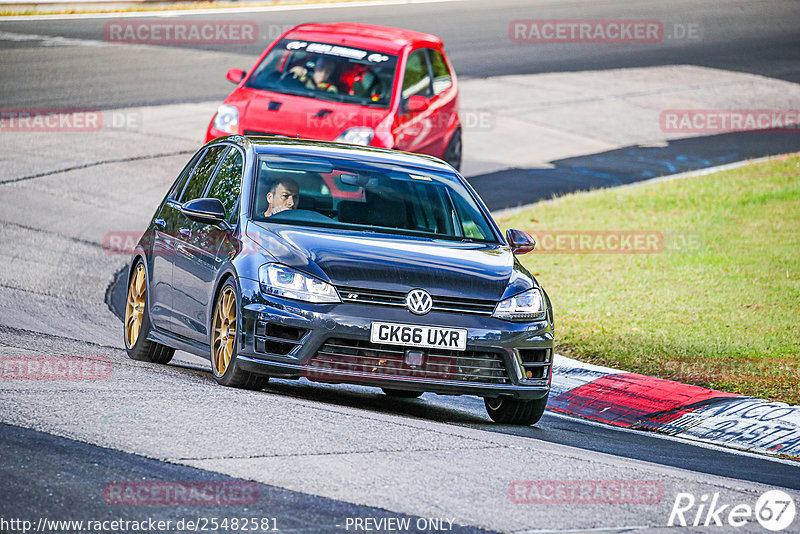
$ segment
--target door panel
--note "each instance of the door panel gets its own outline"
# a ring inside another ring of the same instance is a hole
[[[178,210],[175,220],[175,228],[172,234],[174,249],[171,257],[173,269],[171,288],[173,307],[173,318],[170,329],[176,334],[206,343],[207,328],[203,319],[207,303],[204,295],[209,285],[213,284],[215,271],[214,250],[207,254],[204,247],[208,246],[208,225],[194,222],[190,220]],[[210,148],[194,170],[179,199],[180,204],[202,197],[209,181],[229,147],[225,145],[217,145]]]
[[[153,242],[150,269],[150,317],[155,327],[173,331],[175,318],[172,287],[175,246],[174,236],[177,228],[180,204],[175,200],[181,195],[189,178],[198,162],[205,155],[205,150],[200,150],[185,167],[174,184],[161,208],[154,218],[151,237]]]
[[[208,320],[210,304],[210,294],[222,261],[215,255],[218,245],[227,233],[212,226],[191,221],[181,214],[173,274],[174,300],[177,318],[176,333],[203,343],[208,343]]]
[[[214,284],[223,261],[217,253],[223,243],[227,240],[229,233],[215,226],[191,221],[181,214],[178,235],[180,241],[177,245],[173,275],[174,296],[176,308],[179,314],[178,334],[205,343],[209,342],[208,331],[213,304],[213,296]],[[201,196],[218,198],[225,207],[229,221],[233,221],[233,211],[239,199],[244,155],[235,147],[231,147],[218,164],[214,176],[204,190],[192,193]]]
[[[158,328],[172,330],[174,320],[173,297],[172,291],[173,265],[175,246],[174,233],[177,227],[177,217],[181,214],[174,201],[167,201],[162,207],[156,218],[153,233],[153,241],[151,275],[151,296],[150,313],[153,324]]]

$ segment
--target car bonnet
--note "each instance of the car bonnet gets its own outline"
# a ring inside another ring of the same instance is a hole
[[[520,269],[508,247],[502,244],[449,241],[387,234],[369,233],[347,230],[307,227],[251,221],[246,233],[278,262],[331,282],[335,285],[395,291],[407,291],[414,288],[422,288],[435,295],[477,299],[498,300],[505,294],[510,282],[519,283],[519,291],[534,284]]]

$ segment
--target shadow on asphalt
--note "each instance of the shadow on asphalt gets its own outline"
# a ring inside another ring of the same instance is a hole
[[[355,408],[461,426],[548,442],[586,450],[719,476],[800,490],[800,462],[794,464],[703,446],[694,442],[668,438],[645,431],[635,431],[599,424],[576,418],[558,415],[548,410],[540,422],[532,427],[494,424],[483,412],[483,400],[470,396],[441,396],[427,393],[418,399],[392,399],[376,389],[356,386],[319,384],[302,381],[272,380],[264,392],[344,407]]]
[[[427,394],[418,399],[400,399],[387,396],[378,389],[354,386],[311,383],[305,381],[271,380],[263,392],[288,396],[309,401],[322,402],[330,405],[369,410],[394,415],[398,415],[433,421],[457,424],[486,424],[489,420],[488,416],[483,417],[464,411],[461,407],[438,403],[434,400],[442,397]]]
[[[618,186],[664,176],[722,165],[754,158],[800,151],[800,135],[795,132],[754,131],[731,133],[682,139],[671,141],[664,147],[631,146],[601,153],[552,161],[553,169],[522,169],[514,168],[467,178],[490,209],[497,210],[524,205],[574,192]]]
[[[693,441],[671,438],[643,430],[629,430],[555,413],[548,409],[541,420],[534,427],[494,424],[487,415],[481,398],[472,396],[450,396],[427,393],[417,399],[400,399],[389,397],[374,387],[312,382],[305,380],[271,379],[260,394],[287,397],[317,403],[321,406],[351,408],[382,414],[398,416],[538,440],[605,454],[703,473],[793,489],[800,490],[800,462],[781,461],[756,455],[747,455],[717,447],[708,447]],[[213,379],[209,371],[192,365],[170,364],[174,368],[189,375],[202,376],[212,384]]]
[[[356,517],[409,519],[414,526],[418,517],[368,506],[358,505],[235,478],[191,467],[169,463],[16,426],[0,424],[0,454],[4,459],[0,466],[0,478],[6,495],[15,497],[0,499],[0,517],[10,518],[19,517],[21,510],[34,510],[49,521],[88,519],[95,521],[126,520],[144,522],[172,521],[171,526],[159,532],[196,531],[230,532],[235,531],[326,533],[346,530],[346,519]],[[264,526],[259,518],[271,518],[268,528],[252,528],[252,523],[245,523],[246,528],[213,528],[206,518],[212,517],[218,521],[257,517],[259,526]],[[169,495],[178,495],[177,488],[199,484],[205,498],[211,495],[221,499],[210,503],[197,498],[189,503]],[[488,531],[453,524],[453,532],[479,533]],[[153,503],[148,500],[149,492],[135,489],[153,483],[161,492],[153,492]],[[180,519],[195,522],[196,527],[175,528]],[[41,529],[50,532],[74,531],[63,527]],[[115,502],[112,485],[118,489],[122,502]],[[411,527],[410,532],[437,532]],[[36,518],[25,517],[36,526]]]

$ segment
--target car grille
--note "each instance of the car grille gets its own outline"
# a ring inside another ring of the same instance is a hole
[[[401,307],[405,307],[406,293],[391,291],[367,289],[345,286],[336,286],[340,296],[343,302],[349,302]],[[457,297],[445,297],[432,295],[433,305],[432,310],[437,311],[463,313],[469,313],[490,316],[494,311],[497,302],[489,300],[472,299]]]
[[[441,380],[464,382],[480,384],[509,384],[510,380],[504,362],[502,354],[485,351],[475,351],[423,350],[424,356],[421,366],[412,367],[405,364],[405,352],[402,348],[372,343],[368,341],[337,338],[330,338],[320,348],[308,364],[308,378],[319,380],[342,380],[341,374],[354,374],[376,378],[389,378]]]

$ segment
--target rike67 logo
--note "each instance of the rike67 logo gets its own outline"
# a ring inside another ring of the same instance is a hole
[[[785,492],[780,490],[770,490],[760,496],[753,507],[745,503],[725,503],[721,501],[719,493],[710,494],[704,494],[698,499],[691,493],[678,493],[669,518],[667,526],[689,526],[698,527],[702,526],[741,527],[755,520],[764,528],[771,531],[782,531],[790,527],[795,520],[796,508],[793,498]]]

